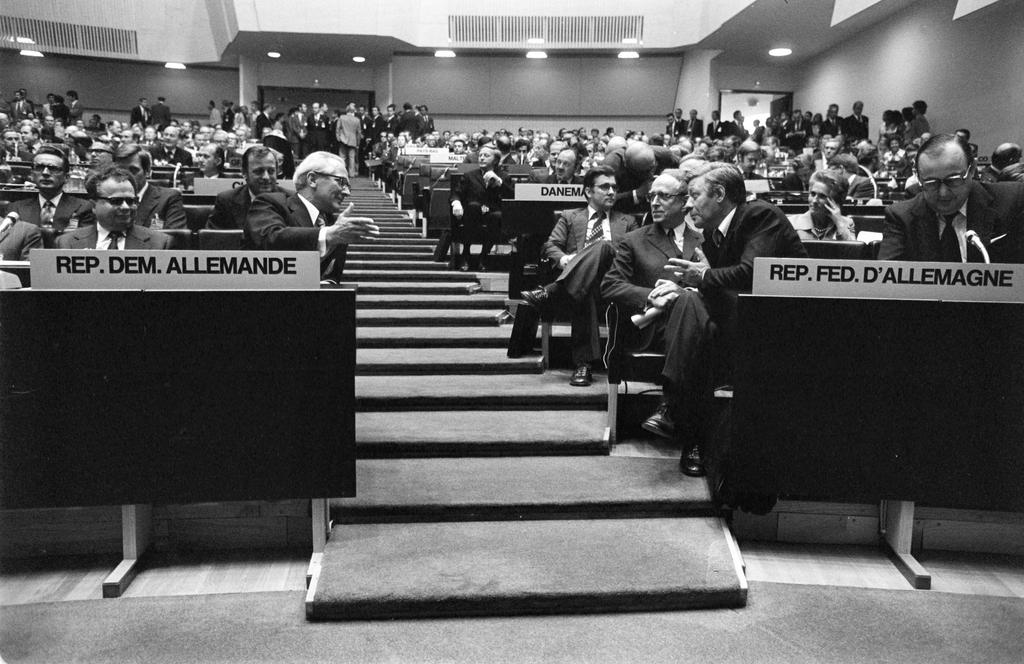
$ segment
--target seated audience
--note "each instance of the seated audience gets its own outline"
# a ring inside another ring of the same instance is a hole
[[[471,244],[478,241],[482,244],[475,268],[484,272],[487,268],[485,260],[499,236],[501,216],[501,202],[503,198],[511,198],[513,194],[512,185],[508,178],[503,178],[497,170],[501,154],[497,148],[486,145],[479,150],[478,158],[480,169],[470,171],[462,176],[457,187],[453,187],[450,196],[452,216],[453,256],[455,256],[457,243],[461,244],[461,258],[457,262],[457,269],[466,272],[469,268]]]
[[[197,149],[195,159],[195,165],[201,170],[200,177],[207,178],[218,178],[223,177],[225,166],[225,152],[223,148],[213,143],[206,143]]]
[[[984,256],[968,237],[968,231],[973,231],[988,253],[992,262],[1024,263],[1024,182],[981,183],[973,179],[974,166],[969,147],[953,134],[938,134],[925,141],[917,154],[916,169],[920,184],[920,192],[910,199],[896,203],[886,209],[882,243],[879,254],[879,260],[981,262]]]
[[[843,174],[835,171],[819,171],[811,174],[808,195],[809,206],[807,211],[790,219],[792,224],[801,240],[856,240],[856,233],[853,220],[841,214],[841,206],[846,197],[847,182]]]
[[[310,153],[297,167],[294,176],[296,194],[291,195],[281,192],[260,194],[253,200],[243,226],[245,248],[263,250],[317,251],[321,259],[321,280],[334,282],[342,276],[348,244],[361,240],[378,237],[379,229],[371,218],[348,216],[353,206],[343,207],[349,192],[348,172],[341,157],[325,151]]]
[[[748,180],[759,179],[765,179],[765,176],[760,174],[756,170],[761,163],[763,155],[760,145],[751,139],[748,139],[741,144],[737,152],[737,157],[742,174],[744,179]]]
[[[91,173],[86,180],[86,189],[94,207],[96,223],[63,233],[56,239],[56,247],[62,249],[96,249],[109,250],[142,249],[161,250],[170,248],[171,238],[167,235],[135,223],[138,204],[134,185],[135,179],[132,174],[115,165],[110,165],[97,172]]]
[[[599,332],[600,294],[601,282],[615,255],[615,249],[627,233],[636,227],[635,217],[611,210],[615,200],[616,187],[613,170],[607,165],[588,170],[582,182],[589,206],[562,212],[543,249],[544,253],[555,265],[558,276],[552,284],[535,290],[522,292],[523,299],[544,314],[551,313],[553,307],[567,307],[571,314],[571,333],[572,355],[575,372],[570,382],[571,386],[589,386],[592,381],[592,363],[601,357]]]
[[[29,259],[29,253],[32,249],[42,247],[42,236],[39,226],[23,221],[16,220],[13,215],[0,219],[0,260],[11,261],[24,261]]]
[[[864,173],[856,157],[850,154],[839,154],[830,160],[829,167],[840,169],[844,173],[848,183],[848,197],[853,199],[862,198],[877,198],[877,186],[871,176]]]

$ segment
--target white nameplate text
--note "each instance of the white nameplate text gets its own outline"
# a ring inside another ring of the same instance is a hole
[[[547,201],[580,203],[584,198],[584,188],[582,184],[565,185],[558,184],[515,183],[514,199],[518,201]]]

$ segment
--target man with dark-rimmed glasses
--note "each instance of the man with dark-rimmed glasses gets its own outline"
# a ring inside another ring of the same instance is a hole
[[[963,262],[984,262],[984,256],[977,243],[984,246],[992,262],[1011,263],[1024,263],[1024,183],[1012,182],[985,184],[974,180],[975,170],[969,147],[954,134],[939,134],[928,139],[919,149],[916,159],[917,177],[921,185],[921,192],[914,198],[894,204],[886,209],[882,243],[879,254],[879,260],[897,260]]]
[[[63,149],[55,146],[43,145],[33,157],[30,178],[37,190],[37,195],[11,203],[6,213],[16,212],[21,221],[62,232],[70,226],[86,225],[94,223],[92,207],[87,201],[62,192],[69,169],[68,157]]]

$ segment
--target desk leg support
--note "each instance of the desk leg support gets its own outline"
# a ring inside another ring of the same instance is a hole
[[[305,602],[307,617],[313,617],[313,602],[321,569],[323,553],[330,531],[331,525],[329,517],[329,504],[328,499],[312,499],[312,527],[313,551],[307,571],[306,580],[307,591]]]
[[[134,504],[130,505],[122,505],[122,537],[123,559],[104,581],[102,587],[103,598],[116,598],[122,595],[139,571],[141,558],[150,544],[152,536],[152,506],[147,504]]]
[[[915,589],[931,589],[931,575],[912,555],[911,550],[913,533],[914,505],[913,501],[883,500],[881,507],[884,517],[884,537],[892,558],[898,569]]]

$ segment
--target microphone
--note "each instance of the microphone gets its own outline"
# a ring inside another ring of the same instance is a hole
[[[0,222],[0,233],[4,233],[20,220],[20,217],[17,212],[11,210]]]
[[[973,230],[967,230],[965,234],[965,238],[967,242],[975,246],[982,255],[985,263],[987,264],[992,263],[986,248],[977,233]]]

